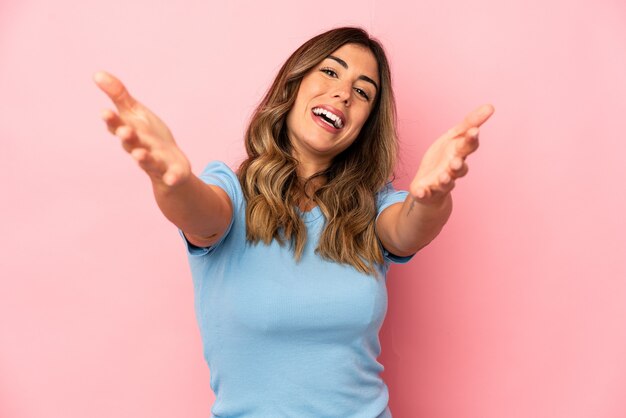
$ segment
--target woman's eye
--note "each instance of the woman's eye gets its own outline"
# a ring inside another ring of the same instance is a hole
[[[360,95],[367,100],[369,100],[369,97],[366,92],[358,88],[356,88],[355,91]]]
[[[332,77],[336,77],[337,75],[337,73],[333,70],[329,68],[323,68],[319,71],[321,71],[328,75]]]

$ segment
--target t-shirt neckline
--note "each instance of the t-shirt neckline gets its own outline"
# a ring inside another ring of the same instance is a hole
[[[314,221],[315,221],[322,216],[322,214],[321,210],[317,204],[316,206],[311,209],[307,211],[302,211],[301,209],[297,208],[296,208],[298,212],[302,218],[305,223],[310,223]]]

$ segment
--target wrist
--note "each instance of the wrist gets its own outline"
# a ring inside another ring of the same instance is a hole
[[[149,176],[153,187],[155,191],[161,193],[159,194],[167,195],[181,191],[193,187],[193,176],[190,172],[188,175],[183,176],[177,175],[173,182],[166,183],[164,180],[165,175],[157,176]]]
[[[452,204],[452,198],[450,193],[447,193],[441,196],[424,198],[419,198],[413,195],[410,195],[411,200],[411,208],[418,206],[423,210],[435,212],[439,212],[448,208],[451,208]]]

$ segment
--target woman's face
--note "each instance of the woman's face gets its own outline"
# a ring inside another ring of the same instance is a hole
[[[300,163],[314,165],[317,170],[327,167],[333,158],[353,143],[367,119],[373,107],[379,89],[378,66],[373,54],[368,48],[355,44],[346,44],[335,51],[307,73],[302,80],[293,106],[287,116],[287,132],[296,157]]]

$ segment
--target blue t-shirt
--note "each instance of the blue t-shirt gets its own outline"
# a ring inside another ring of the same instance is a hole
[[[246,204],[238,178],[223,162],[213,162],[206,167],[200,177],[204,182],[221,187],[231,199],[234,210],[231,223],[220,241],[208,248],[199,248],[185,240],[193,279],[196,315],[211,376],[210,383],[216,398],[211,410],[214,417],[278,418],[283,417],[312,418],[376,418],[391,417],[388,407],[388,390],[380,375],[384,367],[376,360],[381,351],[378,334],[387,310],[386,272],[390,262],[407,262],[411,257],[396,257],[384,250],[385,264],[378,266],[379,278],[359,272],[351,266],[325,260],[314,252],[324,225],[324,217],[318,207],[301,214],[307,229],[307,242],[301,260],[297,262],[289,245],[281,246],[275,241],[270,244],[251,244],[246,241],[245,209]],[[396,191],[389,183],[378,195],[378,213],[391,204],[404,201],[407,192]]]

